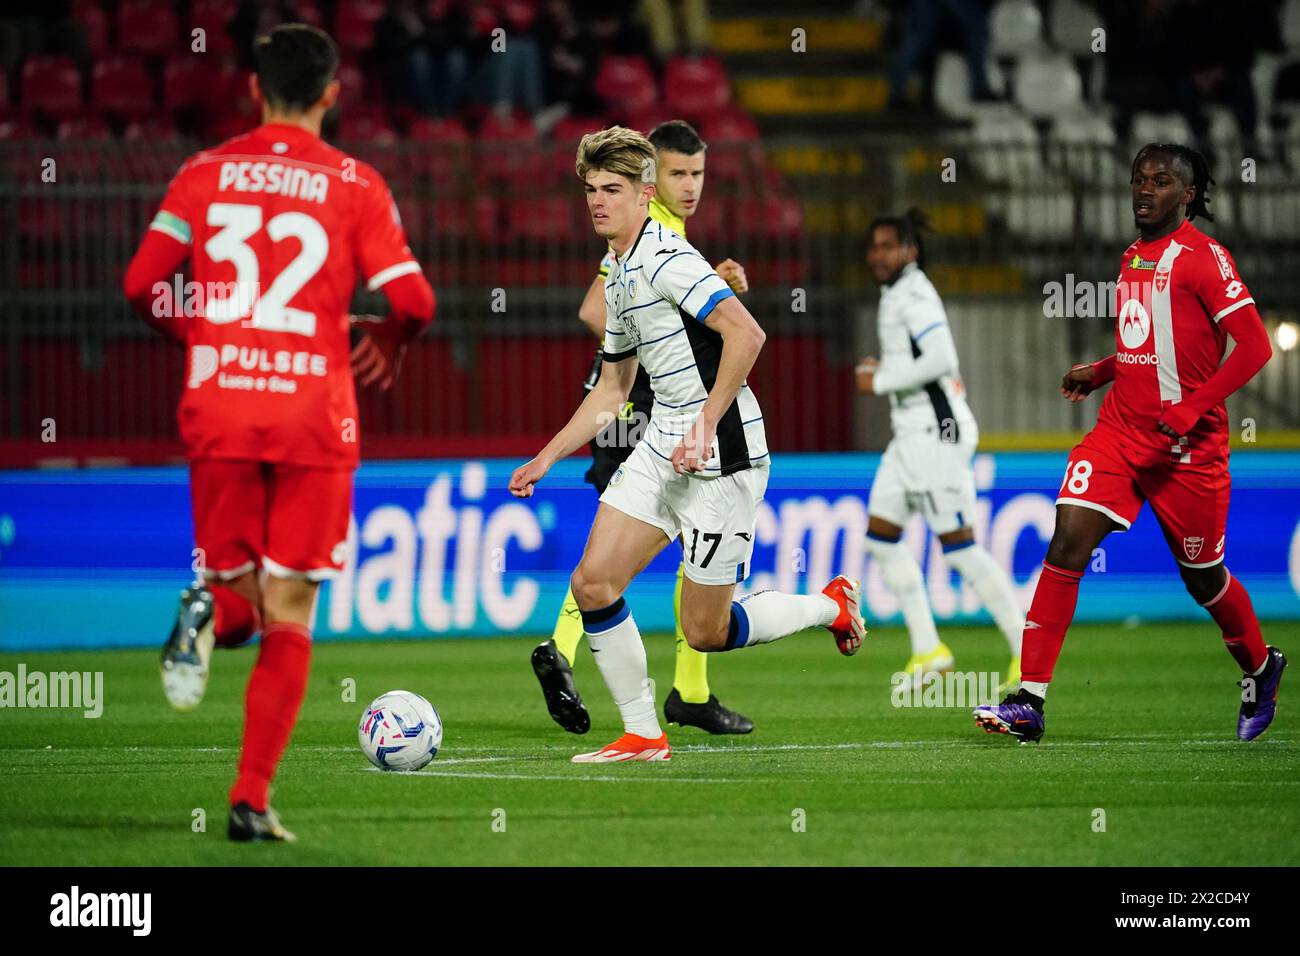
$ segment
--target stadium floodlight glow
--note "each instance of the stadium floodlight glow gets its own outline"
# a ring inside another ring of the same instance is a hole
[[[1275,332],[1275,340],[1279,349],[1283,351],[1289,351],[1295,348],[1300,339],[1300,328],[1294,323],[1285,320],[1279,324]]]

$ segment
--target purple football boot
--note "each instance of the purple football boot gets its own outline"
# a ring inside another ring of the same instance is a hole
[[[1243,741],[1251,741],[1263,734],[1271,725],[1276,712],[1278,690],[1283,671],[1287,665],[1287,659],[1277,647],[1268,646],[1268,663],[1263,673],[1256,677],[1245,675],[1241,683],[1243,693],[1237,728],[1237,737]],[[1247,693],[1253,688],[1254,693]]]
[[[1008,734],[1018,739],[1021,743],[1038,742],[1044,734],[1045,720],[1041,709],[1041,701],[1035,706],[1037,699],[1022,689],[1007,696],[1000,704],[979,706],[973,712],[975,723],[987,733]]]

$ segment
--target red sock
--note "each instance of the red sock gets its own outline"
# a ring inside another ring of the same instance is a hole
[[[266,626],[263,632],[259,655],[246,690],[244,736],[237,779],[230,793],[231,805],[246,801],[258,812],[265,812],[268,796],[268,787],[294,727],[306,689],[310,658],[310,631],[305,626],[283,622],[277,622]]]
[[[1229,580],[1220,594],[1204,606],[1221,629],[1223,640],[1229,652],[1245,673],[1252,674],[1263,664],[1267,655],[1267,650],[1249,594],[1241,583],[1224,568]]]
[[[260,628],[260,616],[253,604],[232,589],[213,582],[209,587],[214,603],[214,628],[216,645],[223,647],[236,647],[248,641]]]
[[[1022,646],[1022,681],[1049,683],[1066,634],[1074,615],[1082,573],[1059,568],[1044,561],[1043,570],[1036,588],[1027,617]]]

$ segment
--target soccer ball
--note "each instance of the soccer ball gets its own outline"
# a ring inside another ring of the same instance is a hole
[[[358,737],[361,749],[374,765],[383,770],[414,771],[426,766],[436,755],[442,742],[443,726],[437,711],[424,697],[408,691],[393,690],[375,699],[362,715],[358,728]]]

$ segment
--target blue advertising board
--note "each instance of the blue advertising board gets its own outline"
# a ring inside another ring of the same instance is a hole
[[[515,500],[505,489],[516,459],[365,463],[358,473],[346,570],[321,590],[315,627],[319,639],[549,633],[596,510],[596,493],[581,480],[588,462],[577,458],[557,464],[530,500]],[[178,589],[192,577],[194,557],[187,473],[183,468],[0,472],[0,649],[160,645],[171,623]],[[759,513],[752,575],[742,588],[814,592],[838,572],[863,579],[868,624],[895,621],[898,606],[865,551],[866,497],[880,456],[867,454],[775,455],[767,495]],[[1228,566],[1248,585],[1261,619],[1300,619],[1300,453],[1251,451],[1232,457],[1233,493],[1226,550]],[[974,462],[980,503],[973,521],[978,538],[1011,574],[1023,606],[1029,602],[1054,521],[1053,498],[1066,466],[1064,453],[981,453]],[[1203,620],[1204,614],[1184,592],[1155,519],[1147,509],[1128,533],[1112,535],[1095,557],[1081,595],[1078,620]],[[939,545],[918,518],[903,538],[926,570],[930,599],[940,622],[987,622],[972,591],[945,565]],[[643,632],[672,629],[671,593],[677,558],[669,546],[627,594]]]

